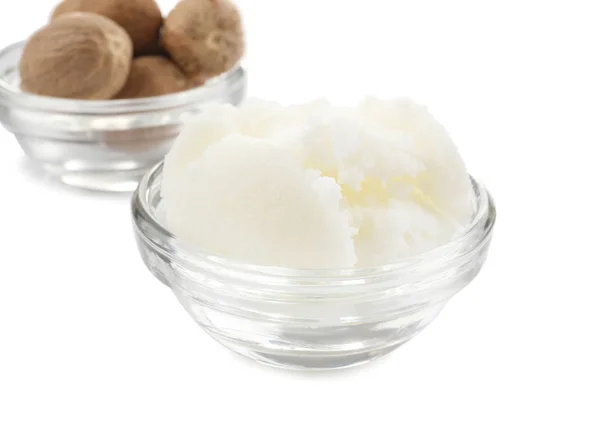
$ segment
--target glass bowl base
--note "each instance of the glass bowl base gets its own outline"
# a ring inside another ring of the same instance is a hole
[[[127,140],[107,142],[82,142],[54,140],[50,141],[28,136],[17,136],[18,141],[29,159],[30,172],[41,180],[53,184],[60,184],[80,189],[102,192],[123,193],[134,192],[144,174],[163,158],[170,148],[174,140],[173,136],[156,139]]]
[[[271,367],[289,370],[310,371],[323,371],[345,369],[359,366],[380,358],[390,353],[398,348],[407,341],[396,342],[390,346],[377,349],[343,353],[337,352],[322,352],[311,354],[307,353],[289,354],[262,351],[259,349],[254,349],[233,343],[230,341],[220,339],[214,335],[210,335],[220,344],[236,353],[266,366]]]
[[[240,355],[270,366],[295,370],[335,370],[360,365],[388,354],[416,336],[439,314],[446,304],[446,300],[425,304],[406,313],[388,316],[384,319],[362,322],[345,323],[338,319],[309,324],[290,318],[281,319],[281,314],[285,315],[284,305],[279,304],[280,315],[258,320],[255,315],[244,313],[231,314],[226,310],[222,310],[222,304],[209,306],[205,303],[216,294],[212,291],[207,291],[208,297],[200,298],[179,286],[173,289],[178,300],[205,332],[221,345]],[[326,306],[321,305],[316,313],[326,312]],[[334,310],[338,310],[342,307],[338,306]]]
[[[143,167],[125,170],[70,170],[61,166],[43,164],[38,166],[40,172],[44,174],[47,179],[72,187],[91,191],[112,192],[131,192],[135,190],[141,177],[152,167]]]

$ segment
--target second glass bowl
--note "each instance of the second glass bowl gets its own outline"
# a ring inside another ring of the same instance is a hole
[[[13,133],[26,154],[45,172],[68,185],[102,191],[133,191],[144,174],[164,157],[179,133],[185,118],[200,112],[206,104],[216,102],[238,104],[244,99],[246,88],[246,72],[239,66],[199,87],[179,93],[150,98],[104,101],[85,101],[44,97],[25,93],[20,90],[18,68],[25,42],[18,42],[0,51],[0,121],[7,130]]]
[[[448,244],[394,264],[364,269],[309,271],[247,265],[205,252],[182,241],[167,230],[161,210],[162,164],[142,179],[132,201],[132,211],[135,233],[142,258],[148,268],[161,282],[170,287],[186,310],[207,333],[223,345],[240,354],[269,365],[297,369],[335,369],[360,364],[387,354],[415,336],[433,320],[451,298],[473,280],[484,264],[494,228],[496,213],[493,200],[483,186],[472,179],[476,200],[475,213],[470,224],[464,233]]]

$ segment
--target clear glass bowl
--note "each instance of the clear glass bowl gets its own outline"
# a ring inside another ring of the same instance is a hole
[[[20,81],[18,67],[24,44],[20,41],[0,51],[0,121],[7,130],[13,133],[27,155],[44,171],[68,185],[101,191],[132,191],[145,173],[162,159],[179,133],[183,121],[189,116],[200,112],[207,103],[218,102],[227,102],[237,105],[244,99],[246,88],[246,74],[241,65],[199,87],[184,92],[151,98],[103,101],[86,101],[43,97],[22,92],[19,88]]]
[[[471,179],[476,196],[476,209],[471,223],[465,233],[448,244],[411,258],[393,264],[365,269],[315,271],[253,266],[210,254],[183,242],[166,229],[160,207],[161,197],[162,163],[142,179],[132,201],[132,211],[135,235],[142,258],[148,268],[161,282],[170,287],[186,310],[209,335],[231,350],[265,364],[296,369],[334,369],[360,364],[387,354],[412,338],[434,319],[453,295],[466,286],[479,272],[486,258],[496,217],[493,200],[484,187]]]

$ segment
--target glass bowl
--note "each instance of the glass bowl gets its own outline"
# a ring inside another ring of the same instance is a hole
[[[162,163],[143,178],[132,199],[132,214],[136,239],[143,260],[151,273],[172,290],[185,309],[210,336],[233,351],[265,364],[295,369],[332,369],[361,364],[391,352],[415,336],[435,318],[452,296],[466,286],[479,272],[485,261],[496,217],[493,200],[484,187],[472,179],[476,206],[472,221],[464,233],[448,244],[411,258],[390,265],[361,269],[335,270],[297,270],[249,265],[211,254],[181,241],[166,229],[161,211]]]
[[[132,191],[145,173],[162,159],[179,133],[183,122],[188,116],[198,113],[207,103],[226,102],[237,105],[245,98],[246,84],[246,74],[241,65],[199,87],[179,93],[150,98],[121,100],[89,101],[44,97],[23,92],[19,88],[20,81],[18,67],[25,42],[18,42],[0,51],[0,121],[7,130],[13,133],[26,154],[46,173],[68,185],[102,191]]]

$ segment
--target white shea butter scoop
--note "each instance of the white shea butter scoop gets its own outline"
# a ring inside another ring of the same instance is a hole
[[[406,99],[389,101],[370,98],[353,108],[336,107],[323,100],[289,107],[252,99],[238,108],[230,105],[213,105],[186,126],[165,159],[162,191],[165,220],[170,230],[179,237],[212,253],[252,264],[303,269],[327,269],[375,266],[395,261],[426,251],[450,241],[471,220],[474,203],[471,183],[464,163],[449,135],[424,107]]]

